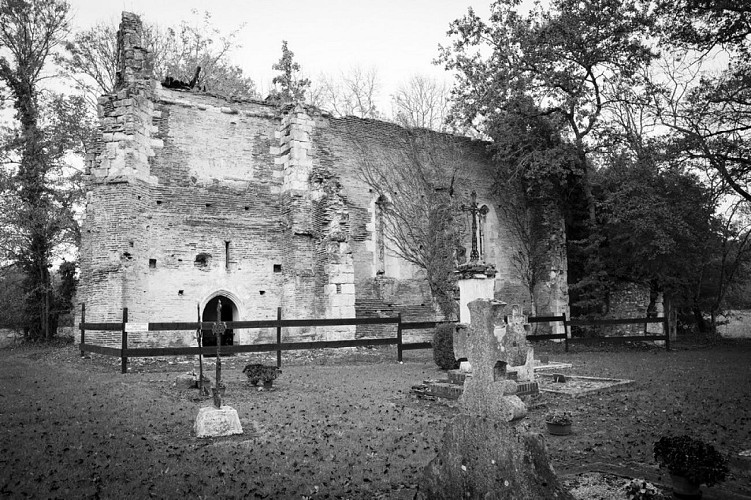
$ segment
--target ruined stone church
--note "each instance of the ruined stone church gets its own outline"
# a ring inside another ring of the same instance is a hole
[[[374,160],[392,156],[411,132],[392,123],[351,117],[337,118],[302,104],[280,107],[258,100],[237,101],[199,91],[166,89],[153,77],[148,53],[141,45],[141,23],[137,16],[124,13],[118,36],[117,90],[99,99],[100,131],[94,152],[86,164],[87,195],[80,253],[81,270],[78,302],[86,305],[86,322],[120,321],[123,308],[128,308],[129,323],[195,321],[199,312],[205,321],[214,321],[217,301],[222,299],[222,320],[255,320],[275,318],[280,307],[284,318],[341,318],[401,315],[409,321],[441,319],[423,271],[399,257],[387,235],[383,234],[379,203],[388,196],[364,181],[361,174],[363,150]],[[475,190],[478,204],[485,207],[476,234],[466,234],[465,248],[470,249],[472,236],[478,239],[480,259],[495,267],[492,289],[496,298],[530,309],[530,298],[513,260],[521,250],[519,240],[504,220],[492,188],[492,166],[486,143],[430,132],[461,145],[462,157],[451,159],[452,190],[467,198]],[[552,253],[564,256],[550,259],[549,269],[536,288],[538,314],[561,314],[567,307],[564,242],[552,235]],[[134,345],[194,345],[193,332],[143,332],[128,339]],[[361,326],[323,332],[300,329],[287,333],[309,339],[369,335],[374,333]],[[269,341],[270,331],[233,331],[235,344]],[[87,341],[107,343],[108,332],[87,332]]]

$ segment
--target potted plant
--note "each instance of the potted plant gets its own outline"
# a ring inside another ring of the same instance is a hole
[[[711,486],[724,480],[728,472],[726,458],[712,446],[702,441],[685,435],[678,436],[663,436],[654,444],[654,457],[660,467],[666,468],[670,474],[673,485],[673,491],[679,498],[701,498],[700,485],[705,484]]]
[[[273,384],[273,380],[277,378],[282,372],[277,366],[268,366],[260,364],[247,364],[243,370],[243,372],[248,378],[251,384],[255,386],[260,380],[263,384],[263,388],[267,389],[271,389]]]
[[[571,415],[568,411],[562,411],[556,410],[546,415],[545,420],[548,432],[553,435],[567,435],[571,433],[572,422],[573,422]]]

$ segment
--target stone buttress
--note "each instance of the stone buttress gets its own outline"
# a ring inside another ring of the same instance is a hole
[[[88,317],[87,321],[119,321],[133,286],[133,268],[139,264],[134,256],[146,254],[142,251],[144,230],[148,222],[142,215],[149,201],[151,187],[156,181],[150,170],[150,160],[163,145],[161,140],[155,136],[156,127],[154,121],[159,119],[159,112],[154,110],[153,99],[155,84],[151,78],[151,68],[146,51],[142,46],[141,22],[136,15],[124,13],[118,36],[118,54],[115,91],[98,99],[98,111],[101,124],[100,132],[86,161],[86,179],[89,185],[81,240],[81,288],[78,295],[85,298],[88,311],[96,311],[96,318]],[[90,339],[95,340],[97,334],[89,333]]]
[[[301,318],[355,318],[355,293],[353,260],[350,239],[349,212],[338,177],[327,168],[318,164],[312,156],[311,134],[316,126],[326,126],[325,120],[319,119],[303,105],[289,105],[283,112],[279,133],[279,154],[275,161],[283,178],[280,194],[285,235],[289,247],[284,257],[283,310]],[[353,338],[355,326],[326,327],[325,339]]]

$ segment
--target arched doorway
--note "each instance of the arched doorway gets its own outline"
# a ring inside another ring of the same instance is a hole
[[[202,312],[202,322],[213,322],[217,321],[217,306],[220,300],[222,305],[220,321],[225,322],[236,320],[235,316],[237,307],[233,301],[224,295],[217,295],[208,301]],[[203,328],[203,346],[209,347],[217,345],[215,336],[211,328]],[[229,327],[221,337],[221,345],[234,345],[234,331]]]

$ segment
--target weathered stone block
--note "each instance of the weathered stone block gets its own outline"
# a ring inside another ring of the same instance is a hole
[[[234,408],[227,406],[223,406],[218,409],[213,406],[200,408],[194,426],[194,430],[196,437],[202,438],[207,437],[214,437],[234,435],[243,433],[242,427],[237,412]]]
[[[542,435],[536,434],[522,434],[498,418],[474,416],[460,414],[447,424],[439,453],[427,466],[419,483],[416,498],[421,500],[488,499],[520,499],[573,500],[573,496],[563,488],[548,460]]]

